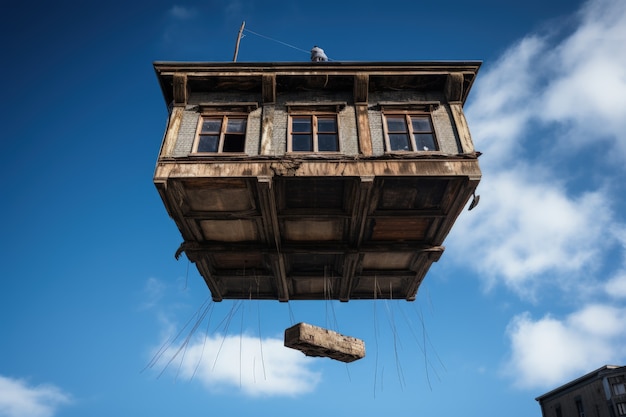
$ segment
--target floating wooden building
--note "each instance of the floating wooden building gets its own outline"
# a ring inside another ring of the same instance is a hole
[[[211,63],[159,62],[153,64],[170,113],[153,180],[169,213],[184,239],[179,249],[196,265],[215,299],[340,300],[386,298],[413,300],[431,264],[441,258],[444,240],[480,182],[481,170],[462,108],[481,64],[477,62],[393,62]]]

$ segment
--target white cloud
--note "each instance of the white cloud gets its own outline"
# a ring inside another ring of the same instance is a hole
[[[470,264],[492,285],[499,282],[526,296],[532,296],[540,285],[556,285],[572,290],[572,285],[597,287],[597,281],[590,274],[615,261],[602,257],[602,251],[619,243],[613,231],[625,227],[611,210],[617,205],[611,189],[616,173],[623,176],[626,159],[626,119],[626,2],[622,0],[591,0],[579,11],[577,28],[560,40],[555,35],[530,35],[513,46],[493,65],[480,73],[466,110],[476,148],[484,153],[481,159],[483,178],[478,190],[482,197],[479,207],[470,214],[462,216],[450,240],[462,247],[459,258],[464,265]],[[574,174],[562,169],[569,167],[587,172],[586,176],[602,186],[573,182]],[[594,165],[592,160],[585,157],[590,149],[604,157],[603,165]]]
[[[499,161],[507,162],[518,157],[520,148],[529,144],[539,144],[540,139],[522,138],[536,125],[561,125],[569,128],[568,134],[561,137],[569,146],[575,139],[587,145],[598,145],[598,140],[609,140],[626,151],[626,138],[623,134],[626,124],[623,110],[626,106],[626,31],[626,2],[619,0],[590,0],[579,13],[580,20],[577,29],[560,42],[555,40],[555,36],[534,34],[528,36],[513,46],[489,69],[480,73],[467,111],[478,148]],[[551,137],[548,142],[554,142],[555,137]]]
[[[557,184],[538,180],[541,174],[530,172],[527,167],[504,171],[485,181],[480,190],[482,196],[479,207],[460,223],[454,239],[464,244],[468,263],[491,285],[500,280],[519,293],[531,296],[538,286],[545,283],[541,276],[551,272],[552,283],[561,284],[564,289],[580,284],[586,285],[589,280],[571,280],[572,274],[583,275],[585,268],[590,269],[601,253],[606,230],[610,227],[612,220],[606,196],[600,192],[587,192],[575,197],[569,197],[563,188]]]
[[[466,110],[475,144],[493,163],[510,161],[514,155],[519,155],[520,151],[526,144],[518,139],[529,130],[529,120],[532,118],[537,98],[533,92],[536,82],[536,58],[546,48],[544,39],[537,36],[529,36],[508,50],[489,70],[480,72],[476,84],[471,94],[472,100]]]
[[[167,368],[170,374],[187,379],[199,381],[212,392],[217,392],[239,388],[248,396],[292,396],[312,391],[320,381],[321,375],[309,369],[314,360],[306,357],[300,352],[284,347],[281,339],[269,338],[261,339],[247,335],[224,335],[216,334],[205,337],[196,337],[184,348],[180,349],[181,345],[169,347],[161,356],[155,368],[164,367],[166,363],[175,357]]]
[[[188,7],[177,5],[175,5],[170,8],[169,13],[173,18],[180,20],[186,20],[191,19],[196,16],[196,11],[193,9]]]
[[[71,402],[71,396],[64,392],[59,388],[53,385],[47,385],[29,386],[24,380],[5,377],[0,375],[0,416],[5,417],[50,417],[54,416],[58,407]]]
[[[608,139],[621,153],[621,159],[626,155],[626,137],[623,133],[626,128],[626,119],[623,114],[626,107],[626,20],[626,2],[619,0],[595,0],[587,3],[580,13],[582,22],[577,30],[549,54],[547,60],[555,70],[554,77],[543,93],[543,100],[547,105],[540,115],[545,121],[571,124],[571,131],[578,133],[568,139],[580,142],[585,145],[598,145],[599,139]]]
[[[161,281],[155,278],[149,278],[146,282],[143,290],[145,301],[141,304],[140,309],[149,309],[154,307],[161,299],[166,289],[166,285]]]
[[[173,318],[191,307],[178,301],[173,303],[169,302],[148,303],[155,311],[161,330],[161,338],[164,342],[157,348],[152,349],[150,362],[146,365],[160,376],[165,375],[176,379],[199,382],[212,393],[240,391],[246,396],[294,396],[313,391],[321,379],[321,374],[310,368],[318,363],[316,359],[308,358],[301,352],[285,347],[283,339],[270,337],[262,338],[245,333],[233,335],[228,332],[228,325],[236,312],[244,315],[241,300],[237,300],[232,303],[230,312],[219,310],[225,314],[215,329],[207,334],[212,317],[220,307],[226,307],[221,303],[214,303],[209,296],[197,309],[182,328]],[[163,293],[165,284],[155,279],[148,279],[145,292],[150,297],[153,292],[159,295]],[[187,292],[171,289],[171,293],[187,296]]]
[[[604,290],[607,295],[615,299],[626,299],[626,227],[613,229],[613,233],[621,244],[622,256],[622,267],[611,276],[604,284]]]
[[[509,325],[507,330],[511,345],[511,357],[504,369],[505,373],[514,380],[517,386],[525,388],[551,388],[606,364],[618,364],[626,360],[626,328],[623,324],[626,320],[626,309],[603,305],[589,305],[571,314],[563,319],[558,319],[548,315],[536,321],[527,313],[516,316]]]
[[[606,293],[612,297],[617,298],[622,298],[626,299],[626,271],[622,270],[615,276],[606,282],[605,287]]]

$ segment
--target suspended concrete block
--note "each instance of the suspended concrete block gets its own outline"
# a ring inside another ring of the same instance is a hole
[[[284,346],[302,351],[305,355],[315,357],[326,357],[348,363],[365,357],[365,346],[362,340],[349,336],[345,336],[333,331],[305,323],[299,323],[285,330]]]

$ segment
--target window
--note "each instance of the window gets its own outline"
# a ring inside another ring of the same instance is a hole
[[[562,414],[562,410],[560,405],[561,404],[557,405],[555,409],[555,413],[556,417],[563,417]]]
[[[385,114],[385,124],[384,122],[386,146],[388,151],[437,151],[438,149],[431,119],[429,114]]]
[[[209,115],[205,116],[201,116],[198,125],[196,141],[193,149],[194,153],[242,153],[245,149],[245,139],[247,120],[246,116],[216,116]]]
[[[337,119],[335,115],[290,115],[290,123],[288,147],[288,152],[339,152],[339,140]]]
[[[578,397],[575,401],[577,410],[577,413],[578,417],[585,417],[584,408],[582,402],[583,401],[579,398]]]
[[[616,383],[618,384],[613,384],[613,391],[614,395],[621,395],[626,394],[626,383]]]
[[[625,415],[626,415],[626,403],[616,403],[617,407],[618,415],[622,416]]]

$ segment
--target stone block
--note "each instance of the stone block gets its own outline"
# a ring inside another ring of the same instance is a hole
[[[299,323],[285,330],[285,335],[284,346],[302,351],[305,355],[315,357],[326,357],[348,363],[365,357],[365,347],[363,341],[354,337],[346,336],[330,330],[304,323]]]

